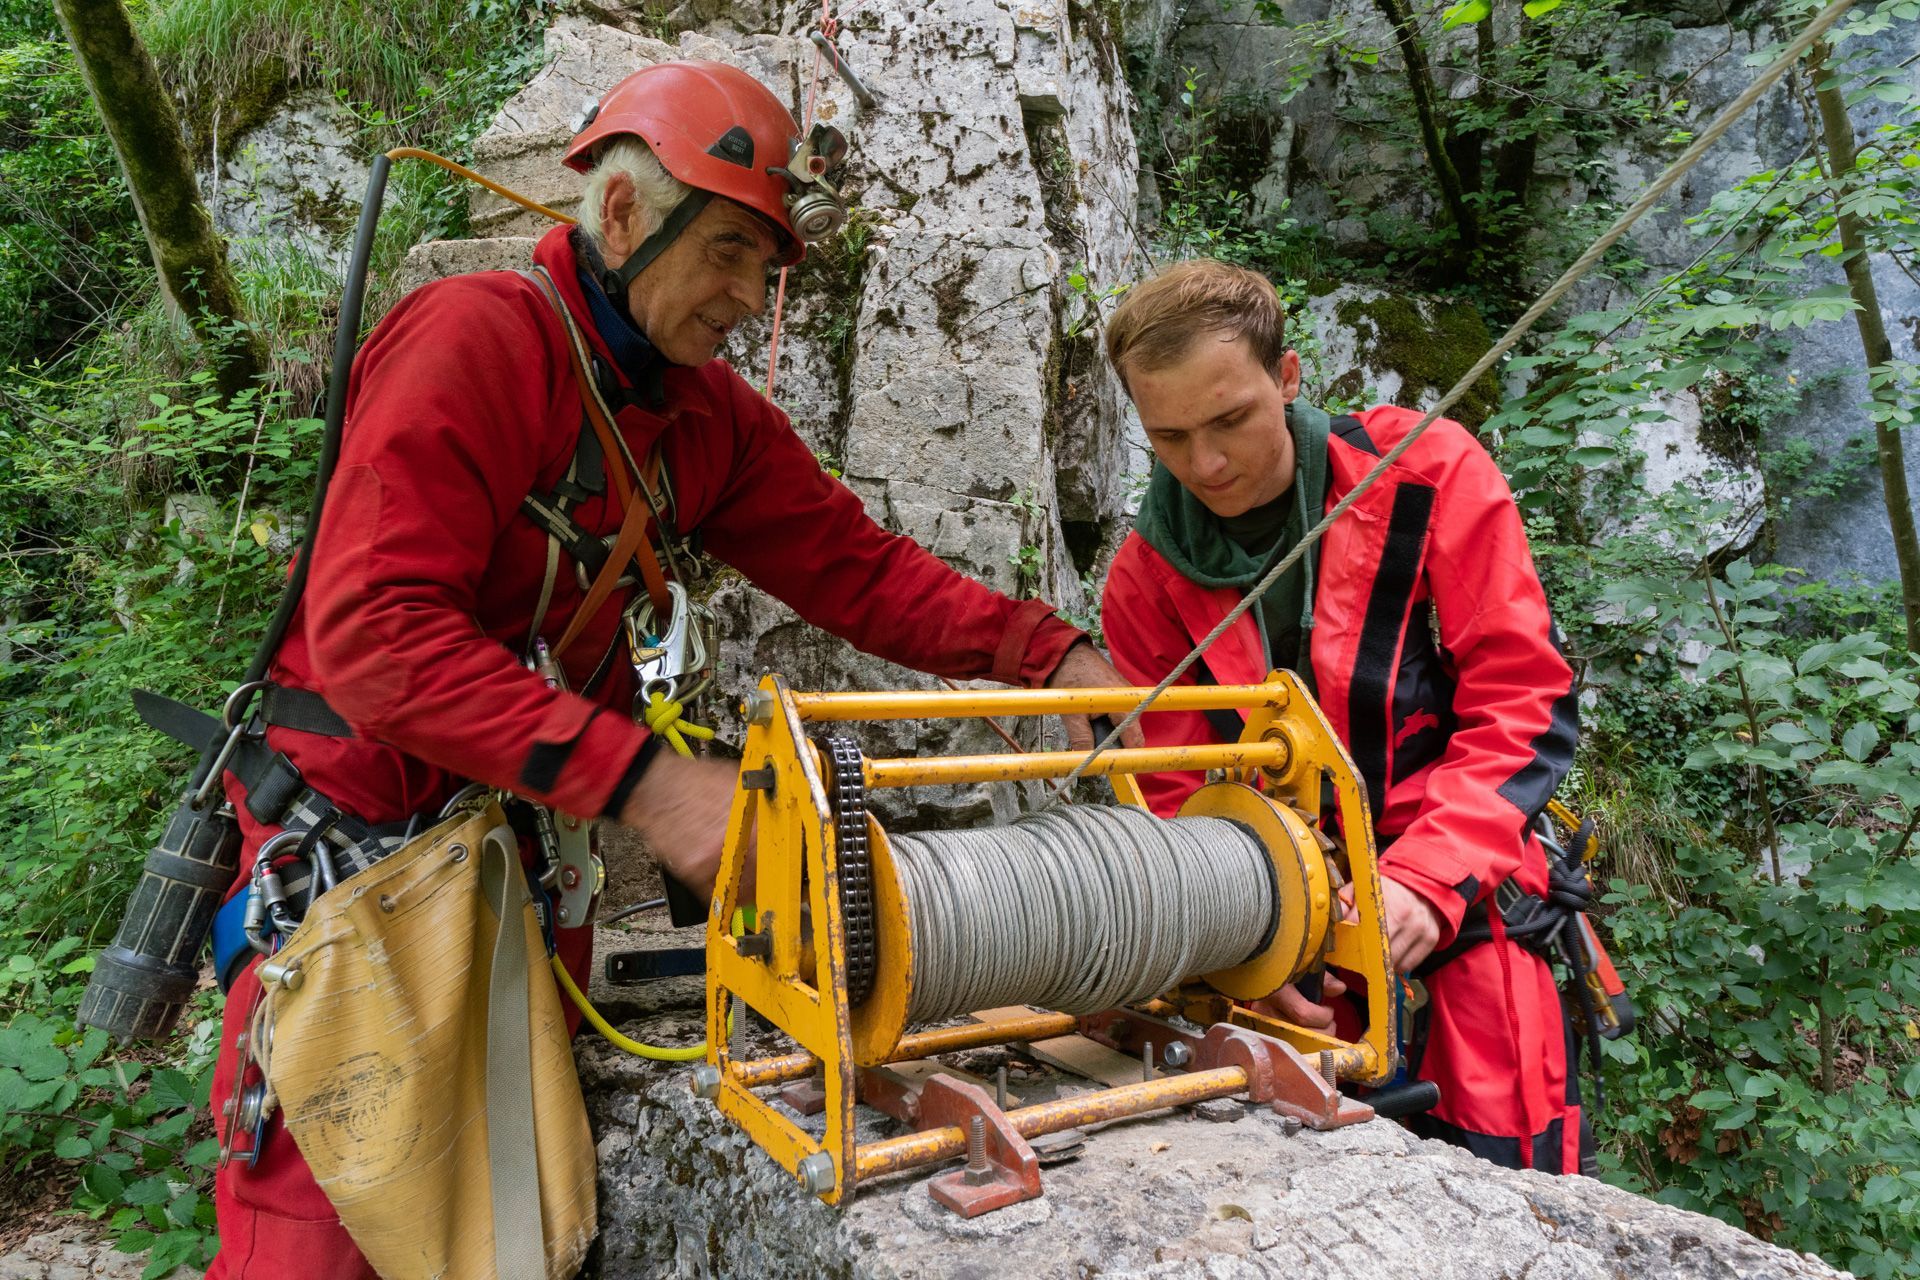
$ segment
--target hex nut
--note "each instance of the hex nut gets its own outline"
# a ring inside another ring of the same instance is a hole
[[[825,1152],[815,1152],[803,1158],[799,1163],[796,1173],[804,1189],[812,1194],[819,1195],[831,1190],[834,1184],[834,1168],[831,1156]]]
[[[692,1075],[693,1092],[698,1097],[709,1101],[718,1096],[721,1084],[721,1073],[718,1067],[709,1063],[700,1063],[693,1068]]]
[[[1179,1040],[1166,1044],[1162,1054],[1162,1062],[1169,1068],[1183,1068],[1191,1062],[1193,1057],[1192,1048],[1186,1043]]]

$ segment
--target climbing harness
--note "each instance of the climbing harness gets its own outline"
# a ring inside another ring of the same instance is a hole
[[[1178,680],[1253,606],[1282,575],[1289,571],[1362,496],[1416,443],[1423,433],[1500,361],[1563,296],[1694,166],[1705,153],[1852,5],[1855,0],[1833,0],[1746,89],[1712,120],[1688,148],[1665,169],[1646,189],[1562,274],[1473,366],[1469,368],[1397,445],[1391,448],[1356,484],[1284,557],[1268,570],[1170,672],[1103,737],[1064,780],[1070,786],[1132,727],[1164,691]]]

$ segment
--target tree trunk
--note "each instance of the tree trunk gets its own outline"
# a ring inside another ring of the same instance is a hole
[[[1449,149],[1448,133],[1440,116],[1440,98],[1412,12],[1401,0],[1374,0],[1378,9],[1393,27],[1398,37],[1401,55],[1427,157],[1457,237],[1448,272],[1456,276],[1464,276],[1466,267],[1478,247],[1478,218]]]
[[[1885,421],[1876,422],[1876,451],[1900,578],[1909,649],[1920,653],[1920,544],[1908,482],[1903,436],[1898,428]],[[1843,211],[1837,214],[1843,266],[1856,310],[1854,314],[1869,371],[1890,365],[1894,355],[1885,326],[1860,217]],[[1841,87],[1827,69],[1829,48],[1824,41],[1814,44],[1808,66],[1822,128],[1824,144],[1836,205],[1845,197],[1844,179],[1857,167],[1855,137]],[[1877,394],[1890,396],[1898,393],[1890,388]]]
[[[151,250],[165,299],[184,316],[205,349],[219,390],[229,398],[256,381],[268,365],[263,342],[246,320],[244,305],[226,259],[225,247],[203,203],[173,104],[121,0],[53,0],[55,8],[114,145]]]

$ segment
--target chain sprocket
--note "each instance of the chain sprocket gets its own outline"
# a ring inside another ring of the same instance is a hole
[[[852,736],[830,733],[823,742],[832,767],[837,872],[841,910],[846,939],[846,961],[849,1005],[859,1005],[872,991],[877,965],[876,935],[867,805],[862,752]]]

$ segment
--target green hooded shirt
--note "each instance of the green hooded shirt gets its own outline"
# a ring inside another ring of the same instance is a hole
[[[1295,445],[1295,474],[1293,483],[1277,504],[1290,504],[1276,529],[1265,508],[1225,522],[1176,481],[1163,465],[1155,464],[1134,526],[1141,536],[1183,576],[1200,586],[1245,591],[1296,545],[1305,532],[1323,513],[1327,481],[1330,417],[1318,408],[1297,400],[1287,407],[1287,423]],[[1264,593],[1256,615],[1270,659],[1276,667],[1292,670],[1312,684],[1309,659],[1318,553],[1317,545]]]

